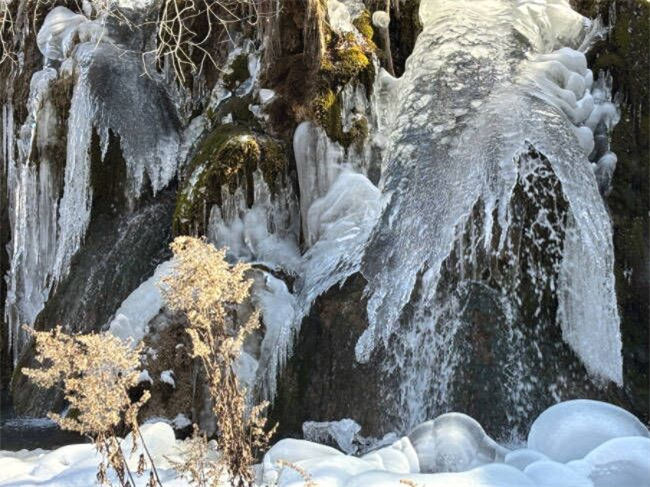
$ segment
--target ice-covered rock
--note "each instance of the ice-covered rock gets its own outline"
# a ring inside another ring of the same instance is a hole
[[[353,420],[346,418],[338,421],[317,422],[309,421],[303,423],[302,428],[304,438],[309,441],[321,443],[327,443],[333,440],[344,453],[351,454],[356,452],[358,447],[354,444],[361,429],[361,426]]]
[[[480,424],[469,416],[459,413],[446,413],[435,419],[421,424],[409,433],[409,438],[417,454],[421,472],[459,472],[469,470],[478,466],[497,461],[502,461],[509,450],[500,446],[486,434]]]
[[[538,451],[555,461],[565,462],[582,458],[597,447],[611,439],[625,437],[636,436],[644,438],[650,438],[648,430],[636,417],[623,409],[608,403],[589,400],[574,400],[564,402],[551,407],[542,413],[533,423],[528,434],[528,448]]]
[[[170,274],[173,269],[173,260],[163,262],[157,267],[153,275],[132,292],[121,304],[108,326],[109,332],[124,340],[131,338],[135,344],[144,338],[149,323],[160,311],[164,304],[164,299],[161,294],[162,279]]]

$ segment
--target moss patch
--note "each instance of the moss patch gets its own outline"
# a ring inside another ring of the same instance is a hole
[[[225,125],[219,127],[208,136],[201,145],[197,154],[191,161],[187,171],[188,177],[185,184],[179,192],[173,219],[173,234],[203,234],[206,227],[212,205],[222,205],[221,190],[225,184],[232,194],[239,187],[245,187],[249,207],[253,202],[253,172],[258,168],[262,171],[263,177],[273,192],[277,189],[280,181],[286,170],[287,161],[284,148],[272,138],[255,135],[240,125]]]
[[[340,143],[344,148],[348,148],[354,143],[360,146],[366,138],[368,134],[368,120],[364,117],[358,118],[347,132],[343,128],[341,95],[335,95],[331,89],[327,88],[318,96],[314,100],[312,107],[315,119],[321,127],[323,127],[329,138]]]
[[[374,30],[372,26],[372,21],[370,12],[365,8],[358,17],[353,20],[353,24],[356,29],[362,34],[368,43],[374,46],[373,38],[374,34]]]
[[[374,67],[370,61],[370,57],[375,46],[363,45],[358,42],[354,34],[350,33],[340,36],[333,31],[329,31],[327,51],[324,56],[321,64],[320,75],[329,85],[333,87],[343,85],[356,78],[362,79],[364,82],[368,79],[374,81]]]
[[[230,66],[231,72],[224,75],[223,80],[226,87],[232,91],[240,84],[250,77],[250,73],[248,67],[248,54],[241,54],[234,59]]]

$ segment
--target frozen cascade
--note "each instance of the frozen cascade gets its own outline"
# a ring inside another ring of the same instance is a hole
[[[324,129],[310,122],[303,122],[294,130],[293,145],[300,193],[299,202],[289,184],[277,194],[272,194],[261,173],[256,171],[253,178],[253,205],[248,207],[244,188],[237,188],[232,194],[225,185],[221,190],[222,204],[211,208],[207,236],[215,245],[229,247],[229,257],[255,263],[298,277],[291,291],[281,279],[264,270],[264,283],[254,285],[253,298],[261,310],[266,329],[261,351],[257,382],[264,397],[274,399],[277,378],[290,354],[302,321],[316,298],[332,286],[342,282],[359,269],[364,245],[379,213],[381,203],[380,192],[369,178],[378,175],[380,162],[378,152],[382,149],[374,143],[355,144],[345,149],[337,142],[330,140]],[[379,122],[374,113],[376,102],[373,95],[369,101],[364,85],[352,81],[340,90],[342,129],[347,132],[357,120],[365,118],[371,135],[378,130]],[[336,11],[336,27],[348,32],[357,30],[345,22],[351,12],[357,15],[364,9],[362,3],[356,0],[348,0],[342,3],[334,0],[327,4]],[[299,244],[301,230],[304,238],[305,249],[301,256]]]
[[[113,32],[105,19],[91,21],[62,7],[56,7],[46,17],[38,35],[38,46],[44,56],[45,68],[33,75],[28,104],[28,117],[14,140],[13,130],[5,131],[4,151],[8,154],[15,143],[18,149],[18,159],[7,158],[9,183],[10,218],[13,239],[10,244],[11,267],[9,272],[6,318],[12,334],[11,345],[15,361],[20,354],[22,341],[18,329],[23,323],[32,324],[43,307],[53,288],[67,274],[71,260],[81,245],[91,217],[93,191],[90,183],[91,169],[91,142],[94,131],[98,134],[102,157],[107,152],[111,135],[117,136],[127,168],[126,199],[132,204],[148,185],[154,193],[164,188],[176,173],[179,138],[175,112],[159,81],[142,75],[143,66],[139,55],[121,47],[119,33],[112,39]],[[74,87],[69,113],[58,113],[52,100],[51,86],[55,84],[73,83]],[[49,160],[48,144],[64,138],[60,130],[67,134],[65,168],[61,179],[54,171],[60,166],[60,161]],[[6,127],[10,111],[5,108],[3,118]],[[30,159],[33,153],[41,155],[37,162]],[[120,66],[119,72],[113,68],[117,62]]]
[[[231,258],[252,262],[259,262],[273,269],[281,268],[292,274],[297,273],[300,266],[300,258],[298,246],[298,207],[291,187],[284,188],[274,196],[259,169],[253,173],[253,205],[249,208],[246,201],[245,188],[240,187],[232,194],[226,184],[221,189],[222,207],[216,205],[211,208],[207,233],[209,240],[219,247],[228,247]]]
[[[564,1],[541,2],[521,1],[448,2],[424,0],[419,9],[424,28],[407,63],[406,72],[390,89],[400,100],[388,142],[386,167],[380,187],[388,201],[366,248],[361,270],[367,281],[369,326],[356,347],[357,360],[365,363],[379,341],[388,348],[387,370],[401,374],[399,403],[410,411],[404,426],[413,425],[445,405],[457,357],[452,343],[458,327],[453,320],[438,324],[439,317],[458,314],[451,299],[442,307],[436,296],[443,266],[477,204],[482,208],[476,252],[506,252],[511,244],[507,235],[516,213],[509,207],[515,187],[522,185],[530,192],[531,175],[555,174],[569,208],[564,226],[549,221],[547,213],[540,211],[534,224],[561,245],[558,232],[567,233],[560,261],[547,270],[538,266],[529,277],[542,286],[556,287],[563,336],[595,378],[622,383],[621,344],[614,286],[611,226],[587,153],[593,146],[593,127],[615,123],[612,105],[606,99],[596,103],[591,91],[592,77],[582,53],[562,46],[580,44],[588,23]],[[506,295],[500,297],[514,321],[521,302]],[[405,330],[394,334],[408,300],[413,307]],[[512,393],[514,401],[525,401],[526,390]],[[515,54],[527,51],[522,35],[531,47],[527,57]]]

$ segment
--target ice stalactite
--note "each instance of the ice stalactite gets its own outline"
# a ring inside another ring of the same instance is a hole
[[[167,185],[176,173],[179,138],[175,112],[155,74],[144,76],[141,56],[124,47],[118,30],[110,28],[112,20],[102,18],[92,21],[63,7],[56,7],[46,17],[37,37],[38,46],[44,57],[44,68],[33,75],[28,105],[30,111],[15,143],[18,147],[18,159],[8,161],[11,181],[9,198],[12,232],[6,316],[13,337],[11,346],[15,360],[21,352],[20,325],[33,323],[57,283],[68,273],[71,260],[82,244],[91,217],[93,194],[91,182],[91,144],[94,132],[98,135],[101,157],[106,154],[111,134],[118,138],[127,169],[124,198],[130,206],[149,188],[155,194]],[[62,106],[61,86],[72,85],[72,96],[68,106]],[[63,140],[67,147],[57,153],[53,148]]]

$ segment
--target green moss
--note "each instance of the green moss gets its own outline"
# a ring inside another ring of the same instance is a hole
[[[342,50],[337,53],[338,60],[337,69],[343,70],[344,76],[348,76],[351,78],[355,76],[369,66],[370,62],[363,50],[357,45],[352,45],[348,48]]]
[[[360,144],[365,140],[368,134],[368,122],[366,118],[362,117],[356,120],[350,130],[346,132],[343,128],[342,117],[342,101],[340,95],[335,95],[333,91],[328,88],[321,93],[314,101],[312,107],[316,121],[324,128],[329,138],[340,143],[346,149],[353,143]]]
[[[173,230],[175,234],[201,234],[206,226],[209,211],[214,204],[221,205],[221,189],[225,184],[232,194],[239,187],[246,187],[247,203],[252,204],[253,193],[252,182],[253,172],[259,167],[269,187],[274,191],[278,186],[277,182],[286,170],[287,160],[283,147],[272,139],[255,135],[238,125],[225,125],[218,128],[207,137],[188,167],[188,180],[178,194],[173,220]]]
[[[337,97],[331,89],[327,88],[313,100],[312,108],[316,121],[323,127],[327,129],[330,125],[332,121],[332,116],[334,111],[337,111],[340,116],[340,107],[337,107]]]
[[[269,138],[258,140],[261,148],[261,157],[259,163],[259,167],[267,183],[273,192],[278,188],[280,180],[285,173],[288,162],[284,148],[280,144],[274,140]]]
[[[241,54],[234,59],[230,66],[231,71],[223,76],[224,85],[230,90],[234,90],[237,86],[250,77],[250,73],[248,67],[248,56],[245,54]]]
[[[221,166],[224,162],[223,157],[233,152],[232,146],[226,149],[228,141],[237,140],[246,133],[241,127],[232,125],[224,125],[219,127],[208,136],[202,143],[196,155],[191,161],[188,167],[187,173],[189,177],[184,187],[179,190],[172,223],[174,234],[178,235],[191,233],[192,229],[200,229],[205,222],[205,206],[221,202],[221,187],[225,180]],[[230,179],[236,174],[232,167],[234,162],[226,161],[225,166]]]
[[[365,117],[361,117],[355,121],[352,127],[347,134],[348,136],[349,144],[356,144],[360,147],[363,143],[367,137],[369,132],[368,123],[367,119]]]
[[[374,48],[373,38],[374,34],[374,30],[372,26],[372,21],[370,12],[365,8],[357,18],[353,20],[353,24],[355,27]]]
[[[334,87],[343,85],[355,78],[359,78],[365,71],[372,70],[374,73],[374,67],[370,61],[369,57],[372,50],[359,44],[354,34],[350,33],[340,36],[334,33],[332,41],[328,45],[328,49],[322,60],[320,73],[323,79],[327,81],[330,86]]]
[[[596,70],[606,69],[610,69],[613,67],[624,68],[624,61],[618,54],[614,53],[606,53],[597,58],[595,65]]]

